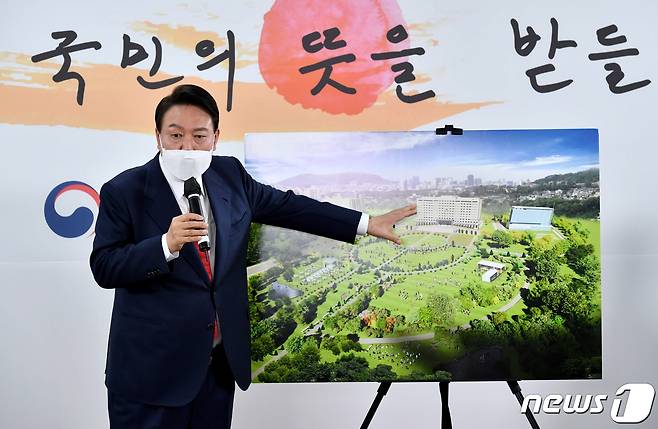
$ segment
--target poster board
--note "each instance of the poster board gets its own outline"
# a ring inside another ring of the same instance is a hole
[[[256,179],[296,193],[376,215],[410,204],[417,204],[417,213],[395,225],[403,243],[399,245],[374,237],[359,237],[353,245],[280,228],[258,225],[252,228],[251,257],[261,264],[248,278],[252,329],[252,366],[255,381],[266,382],[379,381],[436,381],[601,378],[599,175],[598,131],[593,129],[523,130],[465,131],[463,135],[437,135],[433,132],[305,133],[248,134],[246,140],[246,167]]]

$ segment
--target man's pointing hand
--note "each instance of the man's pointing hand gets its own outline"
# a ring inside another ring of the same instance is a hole
[[[371,217],[369,220],[367,232],[370,235],[392,241],[397,244],[401,244],[401,240],[398,235],[397,236],[393,230],[394,224],[407,217],[416,214],[416,204],[413,204],[396,209],[382,215]]]

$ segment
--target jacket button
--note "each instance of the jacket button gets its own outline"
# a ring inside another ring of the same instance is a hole
[[[207,328],[208,330],[212,330],[214,327],[214,323],[209,323],[208,325],[207,323]]]

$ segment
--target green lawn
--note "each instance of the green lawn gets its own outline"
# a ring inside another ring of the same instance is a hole
[[[594,245],[596,255],[600,258],[601,254],[600,231],[600,221],[592,219],[593,220],[585,219],[568,219],[571,221],[580,223],[589,233],[588,241]]]
[[[522,299],[520,299],[517,303],[505,312],[510,318],[515,315],[520,315],[524,313],[523,310],[527,307]]]
[[[401,237],[402,245],[403,246],[422,245],[433,239],[440,240],[444,245],[445,241],[445,236],[441,235],[433,235],[422,233],[416,233],[412,234],[405,235]]]
[[[457,234],[452,234],[447,238],[447,242],[452,243],[453,240],[457,246],[463,246],[465,247],[471,244],[475,236],[471,235],[461,234],[455,233]]]
[[[463,355],[463,347],[455,336],[445,332],[438,332],[434,339],[404,343],[392,344],[362,345],[363,350],[358,352],[351,352],[358,356],[365,358],[371,369],[380,364],[392,366],[392,370],[399,376],[404,378],[414,372],[433,373],[433,367],[438,363],[451,361]],[[320,352],[321,362],[335,362],[340,356],[321,348]]]
[[[376,266],[377,266],[398,254],[402,249],[391,243],[381,240],[383,241],[376,241],[370,244],[363,246],[359,246],[358,253],[359,260],[370,262]]]
[[[465,249],[460,247],[449,247],[445,249],[429,251],[425,253],[409,251],[397,259],[386,267],[398,267],[403,270],[419,270],[418,265],[424,266],[428,264],[435,268],[434,265],[442,261],[446,261],[449,263],[463,255]]]

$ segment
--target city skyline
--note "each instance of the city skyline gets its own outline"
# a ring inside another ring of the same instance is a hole
[[[439,178],[451,177],[457,181],[469,181],[469,174],[483,183],[535,180],[549,175],[575,172],[598,167],[598,132],[594,129],[575,129],[571,130],[518,130],[466,131],[460,136],[438,136],[428,131],[394,132],[323,133],[260,133],[247,135],[245,153],[247,168],[256,179],[276,183],[303,173],[316,174],[366,173],[378,175],[384,179],[401,182],[417,175],[422,182],[434,182]]]

